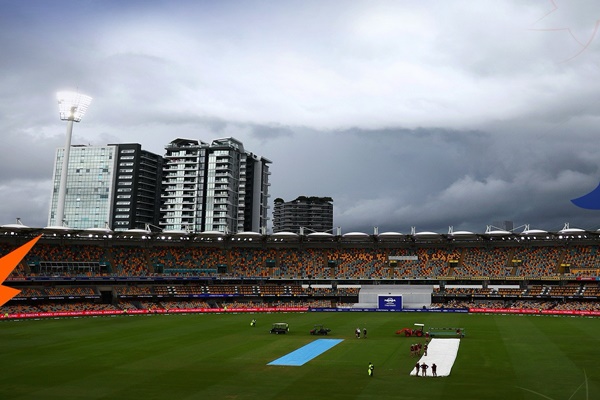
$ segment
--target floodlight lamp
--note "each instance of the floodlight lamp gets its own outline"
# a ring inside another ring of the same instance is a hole
[[[63,91],[57,93],[57,97],[59,108],[60,119],[63,120],[76,122],[80,122],[91,102],[92,98],[77,92]]]

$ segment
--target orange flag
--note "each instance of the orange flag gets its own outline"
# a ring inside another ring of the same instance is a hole
[[[15,296],[20,293],[20,290],[8,287],[2,285],[11,273],[36,243],[42,235],[40,235],[1,258],[0,259],[0,306],[3,305]]]

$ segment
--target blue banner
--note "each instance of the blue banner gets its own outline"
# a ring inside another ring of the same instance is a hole
[[[378,310],[389,310],[398,311],[402,310],[402,295],[378,295]]]

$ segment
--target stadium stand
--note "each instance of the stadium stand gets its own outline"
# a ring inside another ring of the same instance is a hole
[[[375,287],[414,285],[428,289],[432,301],[423,303],[432,308],[438,307],[597,311],[600,298],[600,256],[598,249],[599,236],[580,241],[555,239],[538,243],[514,241],[433,242],[322,242],[274,243],[267,240],[250,244],[224,241],[163,243],[134,239],[122,241],[116,238],[89,240],[72,236],[58,238],[43,237],[8,277],[7,284],[22,291],[1,308],[2,315],[65,311],[112,311],[167,310],[280,307],[323,308],[350,308],[360,303],[360,295]],[[5,254],[32,238],[31,234],[0,235],[0,250]]]

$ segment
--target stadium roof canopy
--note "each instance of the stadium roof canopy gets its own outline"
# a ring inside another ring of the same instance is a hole
[[[478,241],[482,240],[482,239],[481,235],[475,233],[470,231],[456,231],[450,230],[448,234],[446,236],[448,240],[453,241]]]
[[[271,234],[271,236],[276,237],[296,237],[300,236],[296,233],[292,232],[278,232]]]
[[[420,232],[415,232],[415,233],[411,235],[416,238],[437,238],[443,236],[440,234],[435,232],[427,231],[422,231]]]
[[[164,230],[161,232],[165,234],[180,235],[189,235],[189,232],[184,230]]]
[[[74,229],[66,226],[47,226],[43,228],[43,230],[52,231],[58,231],[63,232],[74,231]]]
[[[226,235],[224,232],[218,231],[205,231],[198,234],[196,235],[199,236],[218,236],[222,237]]]
[[[477,235],[473,232],[469,231],[454,231],[448,234],[450,236],[475,236]]]
[[[17,224],[9,224],[1,225],[0,228],[9,230],[11,229],[15,230],[28,229],[34,229],[25,225],[15,223]]]
[[[277,242],[277,241],[281,242],[282,241],[296,241],[300,240],[300,235],[296,233],[292,232],[277,232],[275,233],[274,233],[269,236],[269,240]]]
[[[335,235],[332,234],[327,232],[314,232],[307,235],[306,234],[306,238],[309,240],[317,240],[328,241],[332,241],[335,239]]]
[[[512,236],[513,234],[512,232],[504,230],[495,230],[493,231],[489,231],[484,233],[484,235],[491,236]]]
[[[148,239],[151,237],[152,231],[144,229],[130,229],[123,231],[115,232],[114,236],[118,238],[135,239]]]
[[[342,235],[342,239],[349,240],[363,240],[370,239],[370,235],[367,234],[362,232],[350,232]]]
[[[86,232],[90,232],[103,233],[113,233],[113,231],[111,229],[107,228],[88,228],[83,230]]]
[[[75,230],[71,228],[64,226],[47,226],[42,229],[44,235],[49,236],[70,236]]]
[[[19,220],[14,224],[7,224],[0,226],[0,232],[3,232],[4,235],[18,235],[20,234],[36,232],[40,230],[39,228],[32,228],[27,226],[23,224]]]
[[[522,239],[529,240],[550,240],[556,238],[556,233],[552,233],[545,230],[539,229],[530,229],[529,224],[525,224],[522,232],[515,234]]]
[[[588,232],[586,230],[575,228],[570,228],[568,229],[564,229],[558,232],[559,237],[561,236],[564,238],[584,238],[588,236]]]
[[[543,235],[547,235],[549,234],[548,231],[543,230],[539,229],[526,229],[519,234],[522,236],[532,236]]]
[[[565,223],[564,228],[556,233],[564,238],[586,238],[590,232],[580,228],[570,228],[569,223]]]
[[[377,235],[379,237],[401,237],[405,235],[399,232],[394,232],[390,231],[388,232],[384,232]]]
[[[161,232],[159,232],[154,235],[157,239],[162,240],[189,240],[189,235],[191,234],[187,231],[183,230],[164,230]]]
[[[86,236],[90,238],[97,237],[108,238],[112,237],[113,233],[114,233],[111,229],[107,228],[88,228],[76,234],[81,237],[86,237]]]
[[[223,241],[226,236],[227,235],[223,232],[219,231],[205,231],[194,235],[194,240],[205,241],[210,241],[208,242],[215,240],[219,241]]]
[[[384,232],[376,235],[377,240],[380,241],[392,242],[394,241],[398,242],[401,241],[406,240],[406,235],[403,234],[399,232],[393,232],[389,231],[391,232]]]
[[[559,235],[544,230],[538,229],[526,229],[519,234],[520,240],[533,240],[535,241],[542,240],[546,241],[551,240],[556,240]]]
[[[239,240],[247,241],[251,241],[260,239],[263,235],[257,232],[247,231],[243,231],[232,235],[232,240],[236,240],[241,241]]]
[[[583,229],[577,228],[566,228],[568,229],[563,229],[557,232],[560,234],[572,234],[585,233],[587,232]]]

